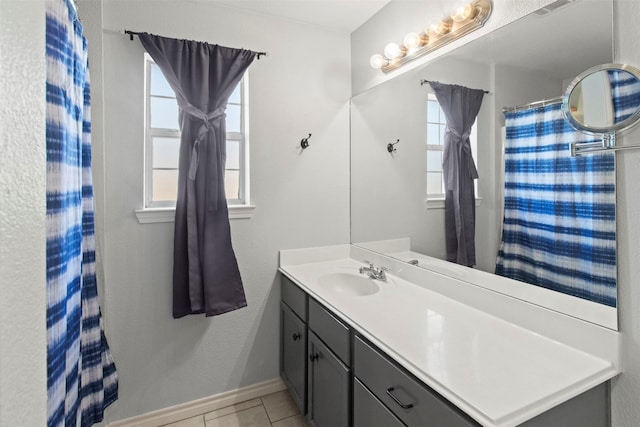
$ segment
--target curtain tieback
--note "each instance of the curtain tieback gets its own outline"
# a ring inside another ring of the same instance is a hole
[[[465,132],[461,135],[459,135],[455,132],[447,127],[446,132],[451,134],[455,136],[456,140],[456,144],[460,147],[460,154],[466,158],[467,170],[468,174],[471,179],[477,179],[479,176],[473,158],[470,143],[468,142],[471,131],[471,129]]]
[[[446,127],[445,132],[446,133],[450,133],[454,135],[459,141],[464,141],[468,139],[469,139],[471,133],[471,129],[470,129],[462,134],[460,135],[458,135],[458,133],[452,130],[448,127]]]
[[[471,147],[469,143],[464,143],[464,141],[461,145],[461,151],[462,155],[466,157],[467,169],[470,179],[477,179],[479,176],[473,159]]]
[[[194,108],[192,109],[184,108],[184,111],[193,116],[202,120],[204,122],[199,129],[198,135],[193,145],[191,154],[189,171],[188,176],[190,180],[195,180],[199,162],[199,145],[205,138],[210,130],[213,126],[213,123],[225,117],[225,112],[226,105],[206,114],[199,110]]]

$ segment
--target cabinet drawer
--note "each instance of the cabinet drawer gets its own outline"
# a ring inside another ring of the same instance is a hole
[[[366,389],[358,379],[354,378],[353,383],[354,386],[353,391],[353,427],[404,427],[404,424],[385,406],[372,395],[370,391]]]
[[[281,274],[281,299],[293,310],[296,315],[306,322],[307,318],[307,298],[305,293],[288,278]]]
[[[308,325],[310,329],[314,331],[317,336],[348,366],[350,365],[350,340],[348,327],[339,320],[332,314],[317,302],[310,298],[309,301],[309,318]]]
[[[409,426],[433,426],[466,427],[479,425],[443,398],[420,382],[417,381],[391,362],[377,350],[373,348],[358,337],[354,338],[354,372],[356,377],[382,402],[399,418]]]

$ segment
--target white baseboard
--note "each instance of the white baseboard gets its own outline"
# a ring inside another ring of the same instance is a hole
[[[151,412],[137,416],[113,422],[108,424],[109,427],[155,427],[178,421],[229,406],[238,403],[268,395],[287,389],[281,378],[272,380],[237,389],[200,399]]]

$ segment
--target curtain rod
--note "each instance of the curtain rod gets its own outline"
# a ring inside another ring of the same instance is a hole
[[[137,32],[128,30],[124,30],[124,34],[129,35],[131,41],[132,40],[133,40],[134,35],[138,35],[138,36],[143,33],[139,32]],[[257,56],[258,61],[259,60],[261,56],[267,56],[267,53],[265,52],[255,52]]]
[[[427,83],[432,83],[432,81],[423,79],[420,81],[420,85],[422,86]],[[489,94],[490,92],[486,90],[484,90],[483,91],[485,94]]]
[[[537,101],[512,107],[503,107],[502,111],[503,113],[520,111],[544,106],[551,105],[563,102],[563,96]]]

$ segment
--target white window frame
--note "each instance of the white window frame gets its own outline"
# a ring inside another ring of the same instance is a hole
[[[444,173],[441,176],[441,183],[442,193],[432,194],[426,193],[425,202],[427,209],[444,209],[445,194],[444,193]],[[472,127],[470,134],[470,140],[472,152],[472,156],[477,166],[477,118]],[[444,152],[444,144],[429,144],[429,141],[426,141],[426,156],[429,156],[429,152]],[[476,206],[480,206],[482,200],[478,193],[478,179],[474,180],[476,199]],[[437,101],[435,94],[429,93],[427,99],[431,101]],[[425,166],[425,185],[429,175]],[[443,123],[441,122],[432,122],[428,116],[426,123]]]
[[[144,196],[144,208],[134,211],[140,223],[173,222],[175,214],[175,201],[152,201],[153,189],[153,159],[152,142],[154,137],[163,137],[180,138],[180,130],[155,128],[151,127],[150,101],[151,65],[155,61],[145,52],[144,57],[145,84],[144,103],[145,125],[144,148],[144,182],[143,186]],[[239,141],[239,198],[227,199],[229,219],[246,218],[251,218],[256,207],[250,203],[249,154],[249,82],[246,74],[241,81],[241,105],[240,120],[241,132],[227,132],[226,140]]]
[[[441,201],[444,203],[445,194],[444,193],[444,175],[441,168],[441,178],[440,187],[442,191],[439,193],[435,193],[431,194],[426,191],[426,201]],[[431,152],[437,152],[441,153],[441,159],[443,156],[444,148],[444,144],[430,144],[427,137],[426,145],[426,149],[427,163],[428,165],[428,157]],[[426,120],[427,126],[431,123],[435,123],[439,125],[446,124],[446,122],[432,120],[427,114]],[[437,101],[437,99],[433,93],[429,93],[427,97],[428,101]],[[425,171],[426,177],[425,182],[428,182],[429,176],[428,170],[425,167]],[[426,188],[429,187],[427,183]]]

